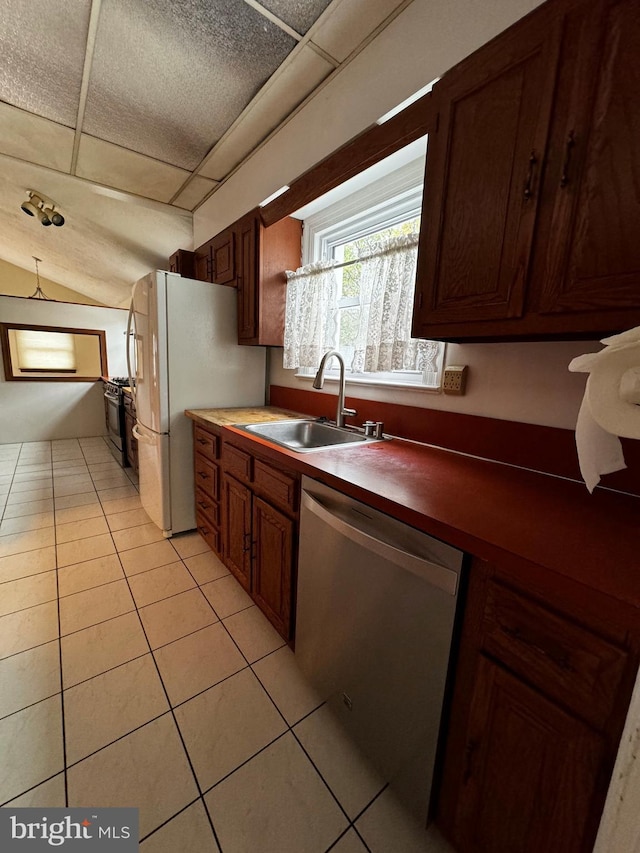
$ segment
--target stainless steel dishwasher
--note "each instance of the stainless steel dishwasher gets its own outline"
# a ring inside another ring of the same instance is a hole
[[[463,554],[454,548],[304,476],[301,509],[295,654],[303,671],[329,705],[359,749],[395,791],[403,805],[426,824],[446,682]]]

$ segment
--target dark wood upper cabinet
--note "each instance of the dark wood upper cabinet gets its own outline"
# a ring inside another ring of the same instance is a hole
[[[267,228],[262,224],[258,208],[247,214],[197,249],[195,253],[196,279],[238,287],[238,343],[249,345],[283,346],[284,341],[284,320],[286,296],[286,270],[299,268],[301,260],[302,222],[293,218],[285,218]]]
[[[211,254],[212,239],[197,248],[194,254],[195,256],[194,266],[195,278],[202,281],[213,282],[212,252]]]
[[[640,72],[631,58],[640,53],[640,0],[550,0],[446,74],[432,91],[439,113],[438,127],[429,139],[413,326],[414,336],[462,340],[581,337],[617,331],[640,323],[640,242],[637,238],[637,212],[640,207],[640,156],[636,142],[640,135]]]
[[[286,270],[299,268],[301,257],[302,222],[293,218],[286,218],[266,228],[262,223],[257,209],[244,217],[235,225],[236,245],[236,278],[238,290],[238,339],[240,344],[282,346],[284,341],[284,319],[286,296]]]
[[[236,238],[236,279],[238,290],[238,342],[246,344],[258,343],[258,316],[259,286],[257,262],[259,224],[257,215],[250,213],[238,222],[235,228]]]
[[[423,336],[423,325],[521,316],[524,304],[526,276],[538,202],[540,175],[550,119],[551,96],[560,43],[560,19],[548,12],[526,23],[449,73],[433,93],[441,107],[438,131],[429,138],[418,270],[415,333]]]
[[[559,82],[559,102],[550,144],[547,183],[550,196],[550,223],[544,255],[540,312],[576,313],[628,308],[637,310],[640,303],[640,243],[638,226],[640,207],[640,65],[634,57],[640,56],[640,3],[635,0],[617,0],[617,2],[596,3],[582,28],[574,27],[573,41],[566,48],[572,60],[563,66]]]
[[[235,284],[236,272],[235,245],[235,232],[233,228],[229,228],[219,234],[211,240],[212,277],[214,282],[220,284]]]
[[[191,251],[179,249],[169,258],[169,271],[180,275],[187,278],[195,278],[195,254]]]

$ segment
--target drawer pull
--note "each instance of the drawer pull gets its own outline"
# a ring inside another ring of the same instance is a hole
[[[200,471],[198,472],[198,476],[202,478],[203,479],[209,479],[209,475],[207,473]]]
[[[209,443],[206,439],[200,438],[198,438],[197,441],[199,444],[204,445],[208,444]]]
[[[196,502],[201,508],[206,509],[210,507],[210,504],[207,502],[200,500]]]
[[[198,529],[201,533],[203,536],[208,534],[209,532],[208,528],[207,528],[203,526],[199,526]]]
[[[565,155],[560,182],[560,187],[563,188],[569,184],[569,171],[572,153],[575,143],[574,131],[572,130],[569,134],[566,142]]]
[[[537,163],[537,159],[534,151],[532,151],[529,158],[527,174],[525,180],[525,185],[523,195],[525,201],[528,201],[532,197],[533,193],[532,184],[533,186],[534,170]]]
[[[519,628],[511,628],[501,624],[501,629],[507,636],[516,641],[525,644],[537,653],[553,662],[560,668],[566,671],[571,671],[572,669],[568,655],[562,652],[546,649],[522,633]]]

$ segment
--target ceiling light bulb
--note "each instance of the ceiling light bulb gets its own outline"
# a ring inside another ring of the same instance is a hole
[[[52,224],[51,220],[47,214],[46,209],[38,209],[37,214],[41,224],[46,227]]]
[[[24,213],[32,217],[38,213],[38,209],[31,201],[27,201],[22,203],[21,208]]]
[[[59,227],[65,224],[65,220],[64,216],[60,213],[54,210],[50,211],[50,218],[53,225]]]

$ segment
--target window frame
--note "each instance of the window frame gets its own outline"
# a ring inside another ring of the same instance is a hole
[[[302,266],[318,261],[331,261],[338,247],[367,235],[401,223],[421,215],[424,177],[424,158],[418,158],[304,219]],[[399,388],[429,393],[439,393],[441,389],[446,344],[440,344],[436,360],[437,384],[427,384],[425,373],[418,371],[397,371],[381,373],[352,373],[347,369],[346,373],[350,384]],[[297,368],[295,376],[302,379],[314,378],[315,374],[314,368]],[[338,380],[339,368],[328,366],[324,378]],[[422,382],[415,381],[421,374]]]
[[[0,339],[4,368],[5,381],[32,382],[93,382],[98,381],[104,376],[108,376],[108,368],[106,338],[105,330],[67,327],[44,326],[32,324],[6,323],[0,323]],[[74,373],[63,375],[63,371],[36,371],[29,369],[27,375],[21,375],[19,365],[14,365],[10,346],[9,331],[21,331],[54,332],[75,335],[96,336],[99,350],[101,374],[97,376]]]

